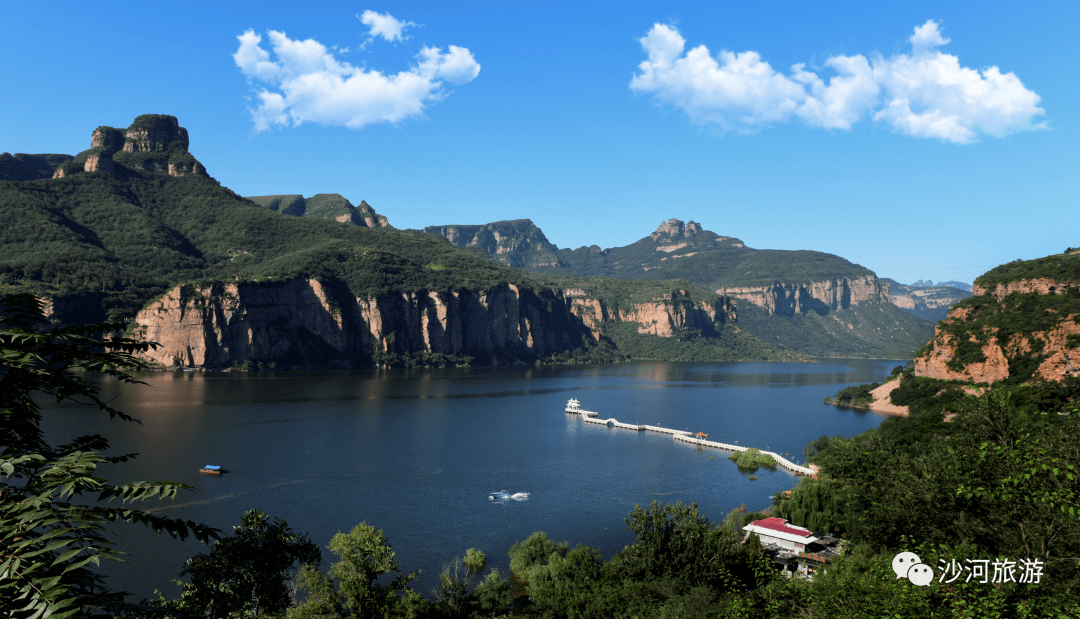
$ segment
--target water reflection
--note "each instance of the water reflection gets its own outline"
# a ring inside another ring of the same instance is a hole
[[[803,447],[822,434],[850,436],[880,423],[882,416],[823,406],[822,399],[847,385],[881,380],[896,363],[860,360],[814,364],[708,364],[640,363],[608,366],[489,368],[347,372],[171,373],[145,374],[146,386],[120,388],[112,381],[103,385],[113,405],[142,419],[142,425],[109,421],[107,416],[75,405],[46,408],[45,429],[49,438],[98,433],[113,439],[114,453],[142,452],[138,459],[103,471],[112,482],[168,478],[198,487],[169,503],[144,505],[162,515],[198,521],[228,531],[246,509],[261,508],[325,545],[333,534],[365,521],[384,530],[406,569],[424,569],[419,590],[431,589],[442,565],[474,546],[486,552],[491,566],[507,571],[509,546],[539,529],[556,539],[599,546],[607,556],[631,541],[622,522],[635,503],[693,501],[714,521],[741,503],[757,509],[768,504],[770,495],[796,483],[790,473],[758,471],[758,481],[751,481],[717,450],[704,450],[657,435],[588,424],[562,411],[571,396],[607,418],[708,432],[710,439],[768,448],[800,461]],[[130,554],[128,563],[107,567],[118,586],[148,597],[155,588],[172,593],[171,581],[188,557],[206,548],[148,534],[127,532],[120,546]],[[491,488],[529,489],[529,501],[507,500],[506,509],[485,508]],[[207,463],[223,465],[233,472],[219,477],[200,476],[197,469]]]

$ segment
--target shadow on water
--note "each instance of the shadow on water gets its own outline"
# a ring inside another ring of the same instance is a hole
[[[508,574],[508,548],[539,529],[556,540],[598,546],[607,558],[633,540],[622,521],[635,504],[693,502],[714,522],[743,502],[754,510],[768,506],[772,494],[798,481],[791,473],[758,469],[753,482],[720,450],[702,450],[664,435],[608,428],[562,412],[570,396],[607,418],[708,433],[710,439],[794,454],[798,462],[806,444],[823,434],[851,436],[878,425],[884,416],[823,405],[821,400],[848,385],[882,380],[896,361],[832,361],[822,364],[737,364],[630,363],[608,366],[517,367],[347,372],[158,373],[141,376],[150,385],[123,388],[104,382],[104,393],[116,407],[142,420],[141,424],[126,424],[80,406],[44,406],[46,435],[56,443],[84,433],[109,436],[113,453],[141,453],[136,461],[102,467],[102,474],[116,484],[142,479],[170,479],[197,487],[179,494],[175,502],[142,505],[157,514],[202,522],[227,532],[247,509],[259,508],[284,520],[323,547],[336,534],[364,521],[384,530],[404,568],[424,570],[416,589],[425,592],[435,586],[441,567],[473,546],[485,552],[491,565]],[[125,527],[117,546],[129,553],[126,563],[104,566],[114,587],[135,592],[135,599],[152,595],[154,588],[175,595],[171,581],[189,557],[207,548],[193,542],[178,542],[135,527]],[[529,489],[530,499],[489,507],[492,488]],[[233,473],[211,479],[197,472],[207,462],[223,465]]]

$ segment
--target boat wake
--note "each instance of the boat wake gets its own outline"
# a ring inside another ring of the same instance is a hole
[[[530,496],[530,493],[521,492],[512,494],[507,493],[504,489],[501,491],[489,493],[488,499],[493,501],[506,502],[510,500],[521,501],[528,500]]]

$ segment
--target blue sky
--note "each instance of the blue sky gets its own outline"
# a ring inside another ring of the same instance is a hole
[[[652,2],[648,3],[404,2],[373,4],[336,2],[114,3],[58,3],[8,3],[0,24],[3,82],[0,94],[0,151],[78,153],[98,125],[125,127],[140,113],[172,113],[191,134],[191,151],[221,183],[242,195],[340,193],[355,203],[364,199],[399,228],[531,218],[558,247],[622,246],[647,235],[668,217],[690,220],[756,248],[809,249],[834,253],[906,284],[918,279],[967,281],[1002,262],[1040,257],[1080,243],[1078,208],[1080,87],[1072,68],[1080,53],[1080,3],[984,3]]]

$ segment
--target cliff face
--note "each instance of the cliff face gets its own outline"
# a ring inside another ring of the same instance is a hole
[[[956,305],[936,327],[934,339],[926,351],[914,360],[915,375],[931,378],[986,383],[1008,379],[1024,381],[1033,378],[1057,381],[1069,376],[1080,377],[1080,283],[1046,278],[1016,280],[988,287],[975,284],[973,297]]]
[[[178,120],[174,116],[150,114],[137,117],[129,128],[124,129],[102,126],[94,130],[91,137],[91,148],[56,168],[52,178],[59,178],[81,172],[115,172],[117,164],[138,170],[163,172],[171,176],[180,176],[191,174],[207,176],[205,168],[188,152],[189,142],[187,129],[179,126]]]
[[[163,345],[144,357],[166,367],[227,367],[245,363],[274,363],[279,367],[361,367],[371,365],[374,353],[406,355],[425,352],[467,355],[489,363],[520,363],[578,347],[589,332],[562,297],[508,285],[476,292],[398,294],[358,299],[315,280],[300,279],[274,283],[243,283],[202,287],[178,286],[140,312],[135,321],[140,336]]]
[[[410,355],[423,352],[470,356],[482,363],[505,364],[524,363],[581,346],[584,338],[599,339],[600,323],[605,320],[639,321],[639,332],[668,337],[685,328],[708,330],[734,317],[734,308],[728,300],[694,303],[682,290],[652,302],[614,306],[576,290],[537,292],[510,284],[476,292],[433,292],[390,294],[366,298],[354,298],[341,288],[306,278],[272,283],[242,283],[201,287],[178,286],[137,314],[134,329],[140,337],[162,344],[143,358],[166,367],[224,368],[251,362],[286,368],[363,367],[378,363],[382,355]]]
[[[718,288],[715,293],[745,300],[766,310],[771,315],[791,316],[810,311],[816,311],[821,314],[862,304],[875,304],[883,301],[882,290],[877,278],[871,275],[836,278],[828,280],[807,283],[787,284],[780,282],[767,286]]]
[[[555,245],[551,244],[541,230],[529,219],[496,222],[483,225],[457,225],[429,226],[424,229],[425,233],[440,235],[459,248],[476,247],[483,250],[500,263],[514,268],[533,269],[548,267],[565,267],[557,255],[558,249]]]
[[[935,322],[946,318],[949,308],[960,300],[973,296],[971,292],[957,287],[942,285],[935,286],[919,285],[906,286],[887,278],[882,278],[881,283],[884,296],[895,305],[916,316]]]
[[[682,330],[712,331],[719,324],[737,320],[736,308],[730,299],[720,298],[713,301],[695,301],[683,290],[674,291],[669,294],[651,301],[622,303],[618,304],[596,298],[579,289],[566,289],[562,293],[571,305],[571,310],[592,332],[594,337],[599,337],[602,321],[639,322],[637,332],[665,337],[674,337]]]

